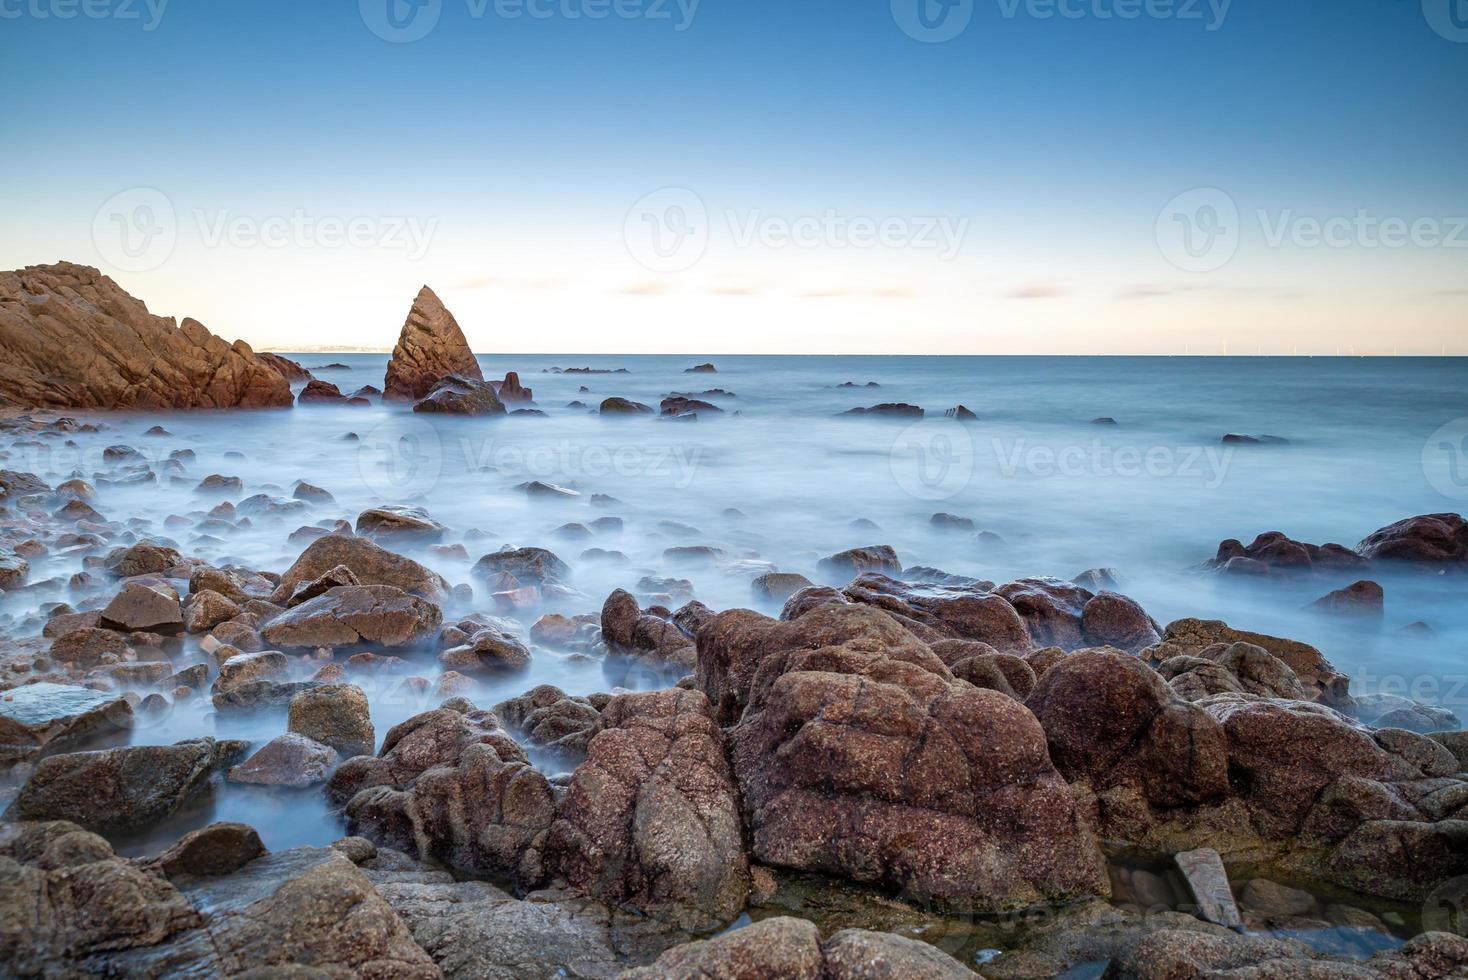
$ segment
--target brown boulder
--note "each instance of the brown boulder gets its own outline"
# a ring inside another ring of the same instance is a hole
[[[1373,561],[1395,562],[1434,567],[1456,567],[1468,562],[1468,522],[1459,514],[1445,513],[1408,518],[1377,530],[1358,544],[1357,552]]]
[[[393,648],[418,645],[428,641],[442,623],[442,612],[436,604],[391,586],[346,586],[334,588],[275,617],[260,631],[265,640],[273,646],[287,649],[352,647],[367,643]]]
[[[750,884],[736,791],[724,752],[723,736],[702,693],[670,689],[663,691],[614,697],[603,712],[603,729],[590,743],[586,760],[576,770],[566,795],[559,805],[548,843],[559,870],[572,885],[611,905],[653,916],[693,932],[724,927],[742,912]]]
[[[179,409],[288,406],[293,402],[288,382],[241,341],[231,345],[191,318],[181,322],[150,314],[144,304],[94,268],[64,262],[48,266],[34,266],[0,274],[0,401],[22,406],[109,409]]]
[[[432,290],[425,284],[415,298],[387,367],[383,395],[385,399],[413,401],[424,398],[446,375],[458,375],[474,381],[484,381],[482,371],[455,319]]]
[[[298,586],[316,579],[340,566],[346,566],[363,586],[382,585],[393,586],[435,602],[445,602],[450,594],[449,584],[443,577],[413,560],[385,549],[365,538],[332,534],[313,541],[284,574],[271,598],[277,604],[284,604],[291,598]]]
[[[1219,643],[1229,645],[1241,642],[1262,648],[1291,668],[1302,687],[1307,699],[1335,706],[1350,705],[1349,678],[1334,667],[1318,649],[1301,642],[1233,628],[1223,621],[1187,618],[1172,622],[1165,629],[1161,643],[1142,652],[1143,657],[1153,663],[1160,663],[1175,655],[1197,655],[1204,649]]]
[[[334,749],[344,758],[370,754],[375,744],[375,731],[371,719],[369,702],[361,688],[348,684],[324,684],[306,688],[293,694],[288,703],[288,730]]]
[[[601,710],[588,698],[572,697],[553,685],[541,685],[520,696],[495,705],[495,713],[507,723],[522,733],[526,741],[535,746],[583,754],[602,726]],[[605,703],[606,695],[600,695],[601,702]]]
[[[846,550],[822,559],[818,564],[818,568],[823,577],[832,584],[839,585],[867,572],[875,572],[887,575],[901,574],[902,566],[894,549],[886,544]]]

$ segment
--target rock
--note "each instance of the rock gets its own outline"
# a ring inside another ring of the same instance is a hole
[[[1342,617],[1380,621],[1384,614],[1384,593],[1382,587],[1374,582],[1363,580],[1341,589],[1333,591],[1311,603],[1309,609]]]
[[[1377,530],[1358,543],[1357,550],[1364,557],[1373,561],[1418,565],[1430,568],[1458,568],[1468,561],[1468,521],[1458,514],[1445,513],[1408,518]]]
[[[652,666],[671,665],[679,668],[692,666],[696,660],[693,642],[686,631],[670,618],[642,612],[635,598],[620,588],[613,592],[604,603],[601,622],[603,639],[610,651],[619,655],[638,658]]]
[[[507,549],[481,557],[472,570],[477,577],[486,578],[501,573],[508,573],[521,583],[539,585],[562,583],[570,579],[571,569],[552,552],[541,548],[527,547],[516,549]]]
[[[850,583],[837,598],[882,609],[909,631],[930,642],[946,639],[961,639],[982,642],[1001,652],[1022,654],[1032,649],[1031,631],[1017,609],[1003,596],[990,591],[990,583],[947,585],[913,585],[878,574],[863,574]],[[798,616],[799,593],[782,613],[782,619]]]
[[[970,421],[977,420],[978,416],[973,412],[961,404],[945,411],[945,417],[955,419],[961,421]]]
[[[1158,673],[1169,682],[1170,687],[1187,701],[1199,701],[1216,694],[1229,693],[1245,693],[1259,696],[1292,699],[1305,699],[1305,689],[1290,667],[1260,646],[1240,642],[1231,644],[1217,644],[1198,650],[1195,654],[1172,657],[1157,666]]]
[[[292,498],[312,503],[335,504],[335,498],[330,492],[304,481],[298,481],[292,492]]]
[[[177,550],[152,542],[143,542],[133,546],[114,550],[104,558],[103,567],[119,578],[123,578],[162,573],[181,564],[182,558]]]
[[[713,363],[703,363],[685,370],[684,373],[701,374],[708,374],[717,373],[717,369]]]
[[[446,670],[457,671],[471,676],[501,673],[522,670],[529,666],[531,658],[530,650],[517,637],[491,626],[477,630],[470,636],[468,642],[445,650],[439,657],[440,665]]]
[[[1242,642],[1262,648],[1288,666],[1303,687],[1305,698],[1330,705],[1348,705],[1351,699],[1348,692],[1349,678],[1335,669],[1318,649],[1297,641],[1232,628],[1222,621],[1187,618],[1175,621],[1165,628],[1162,643],[1142,653],[1149,662],[1159,663],[1179,654],[1196,655],[1199,651],[1220,643],[1227,645]]]
[[[846,416],[868,416],[898,419],[921,419],[924,415],[924,410],[918,406],[902,403],[885,403],[865,408],[854,408],[840,414]]]
[[[514,743],[492,713],[477,710],[467,703],[461,706],[449,704],[414,716],[389,730],[383,740],[383,747],[378,756],[362,755],[349,759],[332,775],[327,788],[327,796],[335,805],[344,806],[362,791],[378,786],[409,787],[420,775],[436,767],[454,765],[469,746],[480,743],[493,745],[508,755],[514,755]]]
[[[901,574],[902,566],[894,549],[887,544],[847,550],[822,559],[818,566],[823,576],[834,584],[844,583],[859,575],[870,572],[892,575]]]
[[[447,530],[444,525],[432,519],[423,508],[390,505],[368,509],[358,515],[355,532],[379,541],[398,541],[412,543],[433,543],[441,540]]]
[[[498,385],[498,394],[502,402],[509,403],[529,403],[533,401],[533,391],[521,385],[519,377],[516,372],[511,371],[506,374],[504,381]]]
[[[348,684],[326,684],[302,690],[290,698],[288,710],[288,732],[299,734],[333,749],[344,758],[372,753],[375,743],[375,732],[371,720],[368,700],[361,688]]]
[[[946,513],[935,513],[929,520],[930,527],[940,531],[955,531],[972,533],[975,529],[975,525],[972,519]]]
[[[654,414],[654,410],[648,405],[620,397],[614,396],[606,399],[599,405],[599,413],[604,416],[613,415],[625,415]]]
[[[343,403],[347,400],[336,384],[313,378],[296,397],[297,403],[301,404],[324,403]]]
[[[241,823],[220,822],[212,824],[187,834],[153,860],[169,879],[181,875],[218,876],[231,874],[267,852],[255,828]]]
[[[1020,657],[990,650],[966,657],[960,656],[948,665],[954,677],[967,681],[975,687],[997,691],[1023,703],[1032,691],[1036,683],[1035,671]],[[946,657],[941,647],[953,645],[983,647],[987,645],[966,641],[945,640],[933,645],[934,652],[941,657]]]
[[[110,629],[84,627],[67,632],[54,640],[49,651],[51,658],[60,663],[86,668],[120,660],[126,655],[129,648],[121,634]]]
[[[1285,919],[1306,916],[1317,910],[1317,902],[1309,893],[1284,886],[1263,878],[1254,878],[1246,883],[1242,891],[1241,898],[1246,907],[1252,911],[1273,918]]]
[[[1131,599],[1113,592],[1101,592],[1085,602],[1081,612],[1081,629],[1084,642],[1096,646],[1109,646],[1135,653],[1158,643],[1161,639],[1158,628],[1138,603]]]
[[[284,575],[271,598],[276,604],[283,604],[291,598],[298,586],[319,578],[339,566],[346,566],[363,586],[393,586],[437,603],[447,602],[450,590],[447,580],[415,561],[387,550],[364,538],[331,534],[312,542]]]
[[[339,754],[332,748],[300,734],[288,733],[272,739],[242,763],[229,770],[227,777],[231,782],[303,788],[325,781],[339,760]]]
[[[286,608],[290,609],[323,595],[335,588],[350,586],[357,586],[361,584],[355,573],[347,565],[338,565],[323,573],[315,579],[297,584],[294,590],[286,601]]]
[[[12,550],[0,548],[0,591],[8,591],[22,586],[29,572],[29,562]]]
[[[476,416],[499,416],[508,414],[503,404],[491,384],[456,375],[449,375],[440,380],[427,395],[414,404],[414,412]]]
[[[501,702],[494,707],[494,712],[508,724],[521,732],[528,743],[537,747],[561,750],[571,753],[584,753],[592,740],[602,727],[602,713],[588,698],[572,697],[556,687],[547,684],[538,686],[516,698]]]
[[[224,693],[246,683],[261,680],[281,680],[289,671],[289,661],[285,654],[278,651],[264,651],[249,653],[238,653],[221,662],[219,675],[214,684],[214,693]]]
[[[205,738],[164,746],[135,746],[49,756],[40,760],[6,814],[12,820],[67,820],[94,831],[126,832],[146,829],[169,816],[207,790],[216,771],[234,761],[243,751],[244,744]]]
[[[912,899],[967,911],[995,911],[1106,891],[1099,853],[1069,790],[1047,756],[1045,733],[1026,708],[1005,695],[956,681],[936,653],[886,614],[864,606],[829,603],[785,624],[724,612],[700,632],[697,683],[718,707],[721,720],[732,716],[742,678],[751,675],[745,708],[732,732],[732,755],[755,858],[766,864],[837,876],[894,889]]]
[[[1221,444],[1229,445],[1250,444],[1248,445],[1267,444],[1279,445],[1288,444],[1288,440],[1280,437],[1269,435],[1252,435],[1233,433],[1227,433],[1220,440]]]
[[[559,870],[572,885],[611,905],[655,917],[693,932],[724,927],[742,912],[750,884],[735,786],[724,755],[723,736],[702,693],[672,690],[615,696],[602,713],[603,730],[591,740],[586,761],[576,769],[564,800],[558,805],[548,844]]]
[[[0,693],[0,767],[8,767],[16,763],[33,760],[43,752],[54,752],[101,734],[126,732],[133,724],[133,712],[129,701],[120,695],[78,686],[40,682],[25,685]]]
[[[1282,532],[1271,531],[1259,534],[1250,545],[1244,546],[1240,541],[1231,539],[1221,542],[1215,558],[1204,564],[1203,568],[1233,575],[1279,574],[1289,576],[1297,576],[1315,573],[1361,570],[1370,564],[1360,555],[1338,544],[1316,545],[1292,539]]]
[[[372,644],[393,648],[415,646],[426,642],[442,623],[442,615],[438,605],[391,586],[338,586],[317,597],[294,607],[270,621],[260,633],[271,646],[287,649],[354,647],[363,644]]]
[[[190,633],[203,633],[211,630],[218,625],[239,615],[241,609],[236,602],[211,589],[191,593],[185,616],[185,629]]]
[[[662,399],[659,406],[661,415],[668,417],[678,417],[690,414],[723,414],[724,410],[718,406],[698,398],[680,395],[674,395]]]
[[[1197,907],[1200,919],[1230,928],[1241,928],[1243,923],[1234,899],[1225,867],[1218,852],[1210,848],[1199,848],[1174,855],[1174,862],[1182,876]]]
[[[105,628],[131,632],[146,632],[164,635],[175,635],[182,632],[184,627],[182,610],[177,594],[169,587],[162,585],[151,585],[137,581],[127,583],[102,612],[100,625]]]
[[[445,377],[455,375],[472,382],[484,382],[482,371],[455,319],[431,289],[425,285],[415,298],[388,364],[383,393],[384,399],[411,401],[422,399]]]
[[[271,352],[257,352],[257,356],[260,360],[274,369],[289,383],[299,383],[311,380],[311,373],[298,363],[282,356]]]
[[[176,321],[150,314],[144,305],[94,268],[64,262],[0,273],[0,362],[8,367],[0,376],[0,401],[23,406],[105,409],[178,409],[289,406],[292,402],[288,381],[240,340],[231,346],[195,320]]]
[[[774,604],[782,604],[797,592],[813,585],[806,577],[797,573],[768,572],[755,578],[751,584],[752,592],[757,600]]]

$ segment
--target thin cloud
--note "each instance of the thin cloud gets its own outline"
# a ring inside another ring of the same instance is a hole
[[[668,284],[660,282],[643,282],[630,284],[623,287],[618,291],[621,295],[643,296],[662,295],[669,291]]]
[[[1021,300],[1052,299],[1069,295],[1070,290],[1061,284],[1052,282],[1039,282],[1021,286],[1011,290],[1005,294],[1006,298]]]

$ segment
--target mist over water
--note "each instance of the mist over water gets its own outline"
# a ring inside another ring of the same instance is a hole
[[[586,596],[513,615],[526,629],[542,612],[597,613],[609,591],[662,592],[638,584],[645,576],[687,579],[694,595],[715,610],[756,604],[748,583],[771,566],[819,580],[818,559],[849,547],[890,543],[906,566],[931,566],[1000,583],[1024,576],[1072,577],[1085,569],[1108,566],[1160,624],[1193,615],[1314,643],[1352,679],[1353,694],[1393,692],[1468,714],[1468,606],[1461,577],[1372,573],[1386,590],[1386,618],[1380,629],[1323,618],[1301,607],[1356,578],[1247,582],[1187,571],[1215,554],[1219,541],[1278,529],[1301,541],[1354,545],[1373,530],[1410,515],[1461,510],[1449,464],[1429,437],[1467,408],[1468,362],[1444,359],[717,357],[718,374],[684,373],[703,357],[482,356],[487,379],[515,370],[549,417],[467,418],[415,415],[407,405],[300,405],[289,411],[112,414],[107,432],[74,435],[77,447],[16,448],[6,466],[34,471],[51,481],[103,471],[102,449],[126,443],[159,467],[176,448],[196,452],[178,482],[100,487],[99,510],[212,563],[283,572],[305,547],[286,540],[301,525],[347,519],[376,504],[419,505],[450,529],[443,543],[466,542],[467,560],[391,543],[454,582],[475,584],[476,602],[444,610],[446,623],[475,610],[504,616],[469,572],[474,561],[504,545],[548,547],[572,567],[571,585]],[[256,825],[271,849],[335,840],[342,829],[317,790],[287,793],[227,784],[208,813],[185,814],[180,822],[237,819]],[[546,682],[576,694],[664,685],[669,679],[537,647],[529,670],[483,684],[471,697],[484,708]],[[166,518],[206,511],[220,500],[191,489],[213,472],[243,479],[237,500],[262,492],[288,498],[298,479],[327,489],[336,499],[211,538]],[[206,695],[155,720],[140,717],[132,740],[153,745],[201,735],[267,740],[284,731],[283,715],[215,716]],[[697,394],[716,387],[734,394],[702,396],[726,410],[691,422],[591,415],[602,399],[616,394],[654,406],[670,392]],[[379,741],[391,726],[438,703],[392,675],[351,675],[369,694]],[[304,354],[296,358],[346,393],[383,382],[386,355]],[[850,408],[905,401],[928,410],[924,422],[836,416]],[[722,560],[670,562],[664,549],[694,544],[723,549]],[[78,571],[77,559],[48,556],[33,561],[32,581]],[[938,511],[966,517],[1001,540],[930,526]],[[622,517],[623,531],[568,538],[558,527]],[[546,500],[515,489],[530,479],[555,483],[581,496]],[[1223,445],[1224,433],[1277,436],[1288,443]],[[550,367],[626,368],[628,374],[543,374]],[[406,654],[418,676],[438,676],[432,654]],[[23,615],[36,601],[3,598],[0,612]],[[1396,633],[1415,620],[1432,625],[1432,638]],[[962,403],[978,421],[947,421],[942,412]],[[161,828],[132,847],[142,852],[173,831]],[[593,506],[592,494],[609,494],[617,502]],[[582,557],[591,548],[626,556]],[[548,772],[566,768],[538,754]],[[205,657],[174,656],[178,667]],[[172,435],[144,436],[156,424]]]

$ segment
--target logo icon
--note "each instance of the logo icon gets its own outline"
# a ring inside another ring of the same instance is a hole
[[[1212,272],[1225,266],[1236,254],[1240,240],[1241,225],[1238,207],[1227,193],[1217,188],[1198,188],[1178,195],[1166,204],[1157,217],[1155,229],[1156,240],[1165,259],[1178,268],[1188,272]]]
[[[701,260],[709,243],[709,219],[706,206],[697,194],[686,188],[668,187],[648,194],[634,204],[624,220],[624,240],[633,259],[650,271],[663,273],[684,272]]]
[[[358,445],[357,458],[359,474],[364,484],[380,497],[395,500],[405,500],[428,493],[437,485],[443,466],[443,447],[436,428],[420,415],[404,414],[388,418],[364,435]]]
[[[170,258],[176,245],[178,228],[175,209],[167,195],[155,188],[131,188],[114,195],[101,205],[94,216],[92,235],[95,248],[107,264],[126,272],[145,272],[159,268]]]
[[[391,43],[409,43],[420,40],[434,30],[442,14],[442,0],[359,0],[359,11],[364,24],[377,36]]]
[[[1458,418],[1443,425],[1430,436],[1424,445],[1421,458],[1423,471],[1430,485],[1443,496],[1455,500],[1468,500],[1468,418]]]
[[[975,448],[970,433],[962,422],[946,418],[921,421],[905,428],[893,442],[889,456],[890,469],[898,486],[909,495],[921,500],[934,501],[950,499],[964,490],[972,479],[975,461]]]
[[[1468,43],[1468,0],[1422,0],[1422,6],[1425,18],[1433,30],[1444,39],[1456,43]]]
[[[942,43],[953,39],[966,30],[973,16],[973,0],[891,0],[891,11],[895,22],[910,37],[922,43]]]

